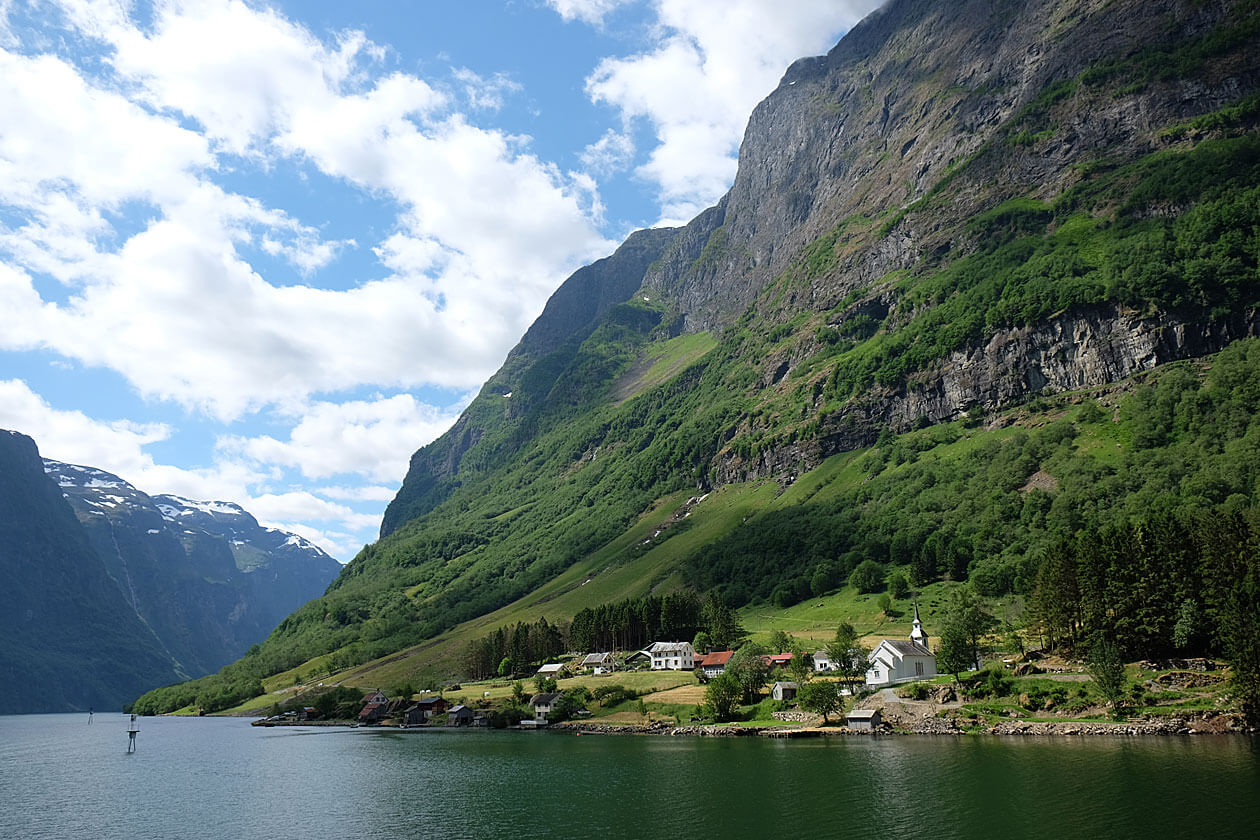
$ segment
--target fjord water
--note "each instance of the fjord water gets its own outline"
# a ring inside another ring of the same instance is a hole
[[[1260,750],[1242,737],[1040,739],[927,737],[841,738],[794,740],[592,736],[553,733],[292,728],[258,729],[239,719],[142,719],[136,754],[126,755],[126,716],[98,714],[90,726],[85,715],[0,716],[0,839],[139,838],[534,838],[835,837],[859,833],[873,837],[1254,837],[1260,821]]]

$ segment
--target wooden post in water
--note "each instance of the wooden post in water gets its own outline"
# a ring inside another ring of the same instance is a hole
[[[134,753],[136,750],[136,737],[138,733],[137,715],[131,713],[129,727],[127,731],[129,737],[127,753]]]

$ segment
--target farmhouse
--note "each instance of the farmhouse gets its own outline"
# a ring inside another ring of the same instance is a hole
[[[592,669],[596,675],[607,674],[615,672],[616,668],[616,662],[611,652],[604,652],[602,653],[593,653],[589,654],[583,659],[582,666],[585,669]]]
[[[547,724],[548,716],[560,699],[561,694],[556,692],[538,694],[531,698],[530,704],[534,709],[536,723],[543,725]]]
[[[691,644],[687,642],[656,642],[647,651],[651,658],[651,670],[692,670],[695,666],[695,653]]]
[[[541,675],[548,678],[558,679],[565,675],[565,666],[560,663],[549,663],[543,665],[538,669],[537,674]]]
[[[702,672],[705,677],[710,679],[724,673],[727,664],[733,655],[733,651],[725,650],[700,655],[695,658],[695,667]]]

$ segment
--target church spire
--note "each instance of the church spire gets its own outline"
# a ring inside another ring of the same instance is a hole
[[[924,631],[921,624],[917,599],[914,604],[914,615],[912,631],[910,635],[910,640],[922,646],[926,649],[930,650],[927,634]]]

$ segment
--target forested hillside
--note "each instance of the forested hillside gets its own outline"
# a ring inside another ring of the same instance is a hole
[[[565,302],[579,285],[590,306],[552,305],[447,435],[417,453],[378,543],[363,549],[327,594],[286,619],[263,647],[215,678],[148,701],[150,708],[248,697],[262,678],[318,657],[335,670],[384,656],[502,608],[538,611],[546,589],[556,622],[598,605],[593,589],[554,591],[556,580],[618,580],[623,596],[714,593],[731,606],[790,604],[842,586],[861,563],[902,570],[914,584],[967,579],[980,594],[1049,592],[1045,558],[1084,557],[1097,538],[1122,547],[1151,532],[1167,555],[1211,532],[1238,534],[1236,562],[1176,574],[1156,608],[1197,614],[1192,647],[1227,653],[1236,590],[1219,588],[1223,578],[1255,579],[1249,513],[1257,505],[1254,444],[1260,362],[1254,343],[1260,287],[1260,5],[1254,2],[958,3],[895,0],[844,38],[828,56],[799,61],[751,118],[731,194],[684,228],[638,237],[594,271],[585,268],[556,293]],[[1038,613],[1062,637],[1099,629],[1099,617],[1147,630],[1121,633],[1131,655],[1181,648],[1165,613],[1135,618],[1110,604],[1067,621]],[[704,517],[704,495],[771,485],[743,514],[720,521]],[[1138,555],[1119,548],[1103,578],[1125,580]]]

